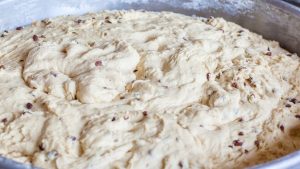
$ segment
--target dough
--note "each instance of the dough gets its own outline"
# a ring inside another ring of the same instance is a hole
[[[36,22],[26,27],[0,33],[0,154],[6,157],[42,168],[57,169],[77,168],[82,169],[117,168],[148,169],[167,168],[242,168],[269,161],[300,149],[300,62],[297,54],[292,54],[281,48],[277,42],[265,40],[259,35],[221,18],[211,18],[191,17],[168,12],[116,11],[106,11],[98,13],[92,13],[81,16],[64,16]]]

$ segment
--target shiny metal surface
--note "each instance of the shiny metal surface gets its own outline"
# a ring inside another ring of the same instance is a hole
[[[108,0],[104,1],[98,0],[91,0],[85,3],[93,7],[94,8],[80,8],[62,13],[53,13],[48,11],[55,8],[61,3],[55,3],[55,0],[45,3],[41,0],[28,0],[36,3],[40,12],[34,13],[36,6],[32,6],[25,10],[27,11],[31,11],[31,16],[21,20],[18,18],[22,15],[17,8],[8,9],[8,7],[14,4],[12,0],[0,0],[0,23],[0,28],[12,28],[12,26],[20,26],[17,24],[27,24],[34,20],[43,19],[47,17],[52,17],[63,14],[79,14],[106,9],[141,9],[153,11],[171,11],[188,15],[194,15],[206,17],[212,16],[217,17],[222,17],[228,20],[236,23],[252,31],[262,35],[267,39],[279,41],[281,46],[289,51],[294,52],[300,55],[300,8],[287,2],[290,0],[282,1],[284,0],[118,0]],[[264,164],[253,167],[251,169],[300,169],[300,150],[277,160]],[[0,169],[27,169],[32,168],[31,166],[18,163],[0,156]],[[19,19],[18,22],[3,22],[5,23],[10,23],[6,26],[1,25],[1,19],[4,19],[5,15],[2,11],[6,11],[10,13],[9,19]],[[78,0],[66,0],[64,2],[69,4],[70,7],[77,7],[81,2]]]
[[[37,168],[36,168],[30,165],[27,165],[20,163],[14,161],[1,156],[0,157],[0,169],[39,169]]]

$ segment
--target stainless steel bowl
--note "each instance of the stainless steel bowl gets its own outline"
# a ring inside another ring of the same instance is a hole
[[[229,21],[234,22],[252,31],[262,35],[267,39],[278,41],[283,48],[300,55],[300,8],[297,4],[300,0],[289,0],[294,4],[281,0],[105,0],[90,0],[85,2],[78,0],[67,0],[63,1],[55,0],[50,1],[36,0],[0,0],[0,30],[9,29],[14,27],[31,23],[32,21],[56,16],[64,14],[82,14],[88,12],[93,12],[106,9],[141,9],[153,11],[171,11],[188,15],[194,15],[206,17],[212,16],[217,17],[222,17]],[[300,151],[299,151],[262,165],[254,166],[253,169],[300,169]],[[32,166],[21,164],[0,156],[0,169],[22,169],[33,168]]]

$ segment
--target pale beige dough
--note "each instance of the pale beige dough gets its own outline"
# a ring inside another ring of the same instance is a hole
[[[300,149],[300,135],[296,133],[300,127],[300,69],[298,56],[283,49],[274,41],[267,41],[260,36],[221,18],[209,18],[191,17],[168,12],[114,11],[106,11],[80,16],[65,16],[36,22],[24,29],[4,32],[0,40],[0,137],[0,154],[18,161],[32,164],[41,168],[60,169],[74,168],[85,169],[114,168],[150,169],[165,168],[241,168],[268,161]]]

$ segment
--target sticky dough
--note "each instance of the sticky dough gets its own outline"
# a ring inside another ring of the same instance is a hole
[[[57,97],[64,98],[68,100],[72,100],[76,98],[83,103],[93,103],[110,102],[120,93],[125,91],[125,85],[136,79],[133,71],[139,61],[139,56],[135,49],[133,48],[125,42],[112,41],[110,42],[102,42],[102,46],[91,49],[81,44],[71,44],[64,48],[56,44],[44,44],[31,50],[26,58],[24,67],[23,76],[26,82],[28,82],[29,86],[36,89],[40,89],[49,94]]]
[[[12,30],[0,34],[0,154],[23,163],[30,163],[38,167],[54,169],[76,168],[81,169],[120,168],[136,169],[145,168],[153,169],[162,168],[242,168],[269,161],[300,149],[300,104],[300,72],[298,56],[281,48],[277,42],[265,40],[259,35],[221,18],[209,18],[193,17],[167,12],[115,11],[105,11],[98,13],[92,13],[81,16],[64,16],[36,22],[20,30]]]

